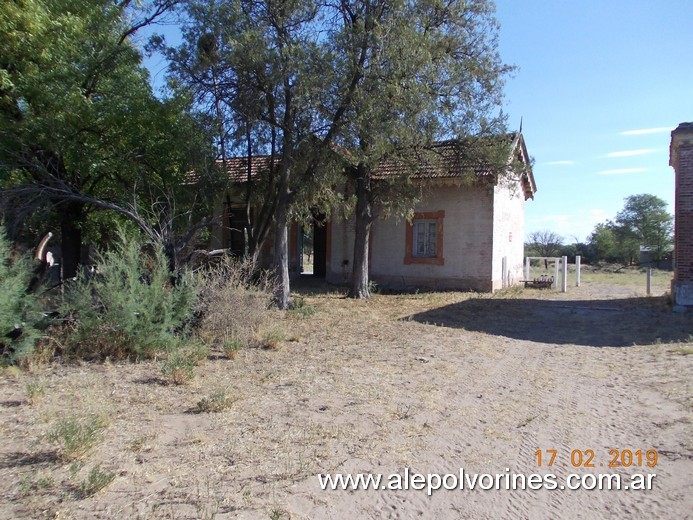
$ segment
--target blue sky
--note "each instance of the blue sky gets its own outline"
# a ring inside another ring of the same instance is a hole
[[[559,233],[569,242],[584,241],[597,223],[616,216],[628,195],[651,193],[667,201],[673,214],[674,172],[668,164],[670,133],[680,122],[693,120],[693,0],[579,0],[496,0],[497,18],[501,25],[500,50],[503,61],[519,67],[506,86],[506,111],[511,129],[517,129],[523,117],[523,132],[529,152],[535,159],[534,173],[538,188],[535,199],[526,204],[526,233],[546,229]]]
[[[667,201],[673,214],[674,172],[668,165],[670,133],[680,122],[693,120],[693,0],[496,0],[497,18],[500,24],[500,53],[505,62],[518,68],[506,85],[506,111],[510,130],[518,130],[521,117],[528,151],[535,158],[534,173],[538,188],[535,198],[526,204],[526,233],[547,229],[562,234],[566,242],[585,241],[597,223],[614,218],[627,196],[645,193],[654,194]],[[162,84],[164,73],[161,59],[156,57],[144,61],[154,75],[155,84]],[[160,26],[154,30],[166,33],[171,44],[176,39],[175,28]]]

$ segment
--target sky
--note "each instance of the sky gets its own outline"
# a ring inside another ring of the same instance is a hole
[[[586,240],[596,224],[614,218],[628,196],[649,193],[666,200],[673,215],[674,171],[669,165],[669,145],[672,131],[679,123],[693,120],[693,0],[496,0],[496,15],[500,25],[500,53],[504,62],[518,67],[507,83],[505,109],[510,130],[522,129],[528,151],[535,161],[533,171],[538,188],[534,199],[526,203],[526,237],[534,231],[551,230],[564,237],[566,244]]]
[[[511,132],[522,128],[528,151],[535,161],[533,171],[538,189],[534,199],[526,203],[526,237],[534,231],[549,230],[562,235],[565,243],[585,242],[597,223],[614,218],[628,196],[646,193],[658,196],[669,204],[669,210],[673,215],[674,171],[668,164],[671,131],[680,123],[693,120],[693,0],[496,0],[496,17],[500,24],[499,51],[504,62],[517,68],[506,84],[504,109]],[[159,57],[145,60],[153,75],[155,84],[163,82],[165,65]],[[170,43],[176,42],[175,30],[159,26],[155,32],[165,32]]]

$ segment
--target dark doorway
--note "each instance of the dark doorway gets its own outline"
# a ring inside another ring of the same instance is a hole
[[[314,252],[313,267],[313,276],[322,278],[326,277],[327,245],[327,225],[323,218],[322,221],[315,219],[313,223],[313,248]]]
[[[301,274],[305,276],[311,276],[323,278],[326,276],[327,249],[327,225],[323,215],[315,215],[310,225],[305,227],[301,227],[299,233],[299,262]]]
[[[230,211],[229,220],[229,248],[232,255],[241,257],[245,254],[246,246],[245,240],[246,208],[241,206],[233,206],[228,210]]]

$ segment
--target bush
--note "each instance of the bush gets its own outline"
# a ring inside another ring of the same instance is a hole
[[[197,403],[197,408],[200,413],[218,413],[227,410],[236,400],[228,396],[225,389],[219,389],[208,397],[205,397]]]
[[[115,479],[115,474],[111,472],[101,470],[100,465],[97,465],[92,468],[84,481],[80,484],[79,491],[79,496],[82,498],[90,497],[106,487]]]
[[[209,349],[205,346],[194,342],[170,353],[167,358],[162,364],[161,369],[163,375],[172,383],[178,385],[186,384],[193,379],[195,367],[203,363],[209,354]]]
[[[197,281],[200,291],[198,310],[199,318],[198,335],[205,344],[214,345],[224,350],[225,354],[232,358],[241,347],[255,342],[257,333],[262,324],[267,320],[269,311],[273,303],[273,289],[272,280],[266,275],[255,276],[250,262],[233,260],[227,257],[219,264],[199,273]]]
[[[162,363],[161,372],[172,384],[178,385],[182,385],[186,384],[194,378],[194,371],[196,364],[195,360],[186,355],[184,351],[180,350],[173,353]]]
[[[106,420],[101,416],[93,416],[87,419],[85,418],[69,417],[59,420],[57,425],[48,433],[48,439],[52,442],[58,443],[60,447],[60,457],[65,461],[72,461],[80,458],[87,454],[101,439],[102,433],[106,426]]]
[[[66,340],[67,354],[81,358],[141,359],[178,348],[181,344],[181,338],[193,315],[197,291],[187,270],[174,277],[168,269],[168,262],[160,245],[129,240],[121,234],[120,240],[113,251],[99,255],[95,275],[82,270],[74,284],[65,295],[65,311],[76,318],[75,330]]]
[[[316,308],[306,303],[305,299],[302,297],[295,297],[292,301],[289,308],[287,312],[291,315],[303,318],[306,318],[315,314]],[[375,292],[375,285],[373,284],[373,289],[371,292]]]
[[[32,273],[30,260],[25,257],[13,259],[11,243],[7,238],[4,228],[0,227],[0,353],[5,362],[14,362],[30,354],[38,335],[36,326],[42,317],[35,296],[27,292]]]

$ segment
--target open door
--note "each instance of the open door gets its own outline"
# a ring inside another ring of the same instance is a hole
[[[327,225],[323,215],[315,215],[310,225],[306,227],[299,227],[298,238],[298,248],[299,254],[298,262],[301,275],[306,276],[312,276],[322,278],[326,277],[327,265]]]

